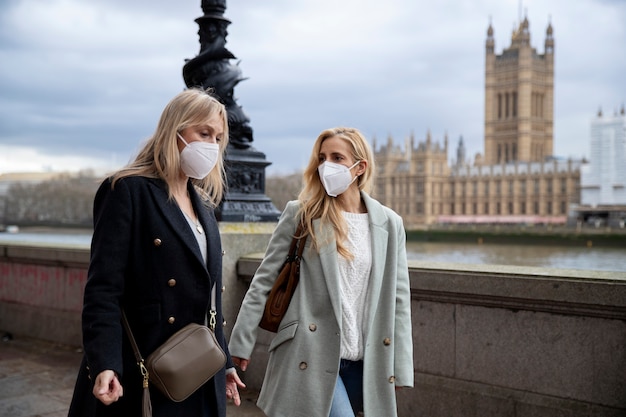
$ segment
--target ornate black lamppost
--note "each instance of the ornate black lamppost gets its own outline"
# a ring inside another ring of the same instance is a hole
[[[225,197],[217,211],[218,221],[242,222],[247,221],[253,222],[276,221],[280,213],[265,194],[265,167],[271,164],[265,158],[265,154],[256,150],[252,145],[253,139],[253,131],[249,124],[249,119],[241,107],[236,102],[234,95],[234,87],[243,79],[240,67],[229,62],[236,57],[225,48],[227,32],[227,27],[231,22],[223,16],[226,9],[226,0],[202,0],[202,9],[205,14],[195,20],[199,26],[200,53],[194,58],[187,61],[183,68],[183,77],[187,87],[213,88],[216,94],[227,108],[229,129],[229,143],[226,154],[226,170],[228,182],[228,189]]]

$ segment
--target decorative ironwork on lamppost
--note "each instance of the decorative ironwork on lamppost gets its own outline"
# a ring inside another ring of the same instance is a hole
[[[228,113],[229,139],[225,162],[228,185],[228,190],[216,213],[218,220],[237,222],[255,222],[276,221],[281,214],[265,194],[265,169],[270,163],[265,158],[265,154],[252,147],[253,137],[253,130],[249,124],[250,120],[234,97],[234,89],[237,84],[245,79],[238,64],[234,64],[230,61],[236,58],[226,47],[227,28],[231,21],[224,17],[226,6],[226,0],[202,0],[201,4],[204,15],[194,20],[199,24],[200,53],[195,57],[187,60],[183,68],[183,77],[187,87],[211,88],[226,107]]]

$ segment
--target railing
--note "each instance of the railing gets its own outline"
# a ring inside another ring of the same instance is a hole
[[[626,416],[626,273],[617,273],[487,265],[477,266],[413,261],[409,263],[411,280],[415,378],[415,389],[398,392],[399,415],[436,417],[453,416],[499,417],[504,416]],[[239,278],[248,282],[260,261],[258,254],[241,258],[238,264]],[[264,367],[256,363],[256,375],[245,375],[250,386],[260,386]],[[266,363],[266,348],[257,346],[255,360]]]
[[[480,266],[410,262],[416,388],[398,392],[400,416],[451,416],[626,416],[626,273],[619,273],[485,265]],[[88,247],[52,247],[0,244],[0,330],[80,346],[80,314],[89,256]],[[249,282],[261,259],[267,234],[250,235],[249,230],[231,232],[223,231],[225,292],[224,303],[227,326],[234,321],[240,303]],[[267,347],[271,334],[263,334],[255,350],[251,367],[244,377],[251,390],[260,388],[267,359]],[[260,253],[244,255],[254,250]]]

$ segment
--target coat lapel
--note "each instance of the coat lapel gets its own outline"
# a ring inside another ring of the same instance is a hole
[[[366,194],[362,192],[362,197],[368,210],[371,236],[372,260],[372,264],[370,274],[369,286],[366,307],[366,313],[368,316],[366,323],[375,323],[374,317],[375,316],[384,278],[384,270],[387,257],[387,252],[388,234],[387,227],[388,220],[381,205]],[[365,335],[369,334],[369,328],[367,328]]]
[[[206,270],[206,265],[203,260],[201,252],[194,235],[183,213],[174,200],[169,200],[165,183],[161,181],[155,181],[152,188],[156,205],[162,213],[165,219],[170,225],[174,231],[180,238],[183,243],[194,253],[194,255]],[[190,196],[193,194],[190,192]],[[193,193],[195,195],[195,190]]]
[[[342,323],[340,289],[340,273],[337,259],[338,255],[336,243],[332,226],[321,227],[321,223],[319,219],[317,219],[312,222],[319,242],[329,242],[321,247],[319,252],[320,262],[322,266],[323,274],[330,297],[333,310],[340,328]]]

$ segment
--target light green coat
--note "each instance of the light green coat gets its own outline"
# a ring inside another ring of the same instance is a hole
[[[332,237],[330,243],[321,247],[319,253],[312,249],[308,238],[301,266],[300,281],[288,310],[277,333],[269,346],[270,355],[264,381],[257,404],[270,417],[328,417],[340,362],[341,308],[336,242]],[[392,417],[397,416],[395,386],[412,387],[414,381],[410,303],[410,289],[405,247],[406,237],[401,217],[362,192],[368,212],[371,232],[372,262],[366,309],[364,355],[364,413],[366,417]],[[250,358],[257,338],[258,326],[268,293],[286,257],[291,240],[295,231],[298,202],[292,201],[287,204],[270,241],[264,258],[253,279],[243,302],[230,338],[229,348],[232,356]],[[317,219],[314,223],[316,235],[320,241],[333,236],[331,227],[320,228],[320,223]]]

